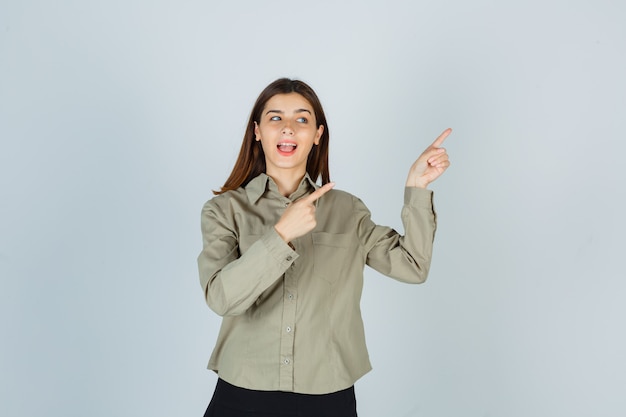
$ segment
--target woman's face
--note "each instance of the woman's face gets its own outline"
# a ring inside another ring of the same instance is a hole
[[[301,176],[305,174],[308,155],[314,145],[318,145],[325,126],[316,127],[316,121],[313,107],[304,97],[296,93],[274,95],[267,103],[263,110],[259,121],[255,125],[256,140],[261,142],[266,162],[266,173],[271,176],[287,174]]]

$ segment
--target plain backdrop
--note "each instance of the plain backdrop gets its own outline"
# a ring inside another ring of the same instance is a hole
[[[445,143],[453,165],[433,186],[439,225],[429,281],[419,287],[398,283],[367,269],[362,305],[373,370],[356,384],[360,417],[483,417],[626,416],[626,275],[623,268],[625,223],[626,3],[617,0],[435,1],[265,1],[135,0],[73,1],[1,0],[0,11],[0,416],[202,416],[217,378],[205,369],[221,320],[204,305],[195,262],[201,247],[199,216],[202,205],[225,180],[234,163],[252,103],[267,84],[282,75],[302,79],[314,87],[325,106],[331,138],[331,176],[339,188],[356,194],[370,207],[375,221],[401,230],[400,213],[405,176],[412,161],[448,126],[455,130]]]

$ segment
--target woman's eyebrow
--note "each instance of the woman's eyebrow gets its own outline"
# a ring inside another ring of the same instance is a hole
[[[269,110],[265,113],[266,115],[272,113],[284,114],[284,111],[280,110]],[[302,108],[303,109],[298,109],[293,112],[295,113],[299,113],[306,112],[310,114],[312,114],[312,112],[310,110]]]

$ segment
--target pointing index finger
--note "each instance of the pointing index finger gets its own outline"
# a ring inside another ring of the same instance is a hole
[[[310,204],[314,203],[317,200],[329,191],[335,186],[335,182],[329,182],[316,190],[307,196],[303,198],[304,201]]]
[[[435,148],[439,148],[452,131],[452,130],[453,129],[449,128],[442,132],[435,140],[432,144],[431,147]]]

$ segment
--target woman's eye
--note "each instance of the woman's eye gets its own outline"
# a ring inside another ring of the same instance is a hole
[[[274,116],[269,119],[272,121],[279,121],[281,120],[280,116]]]
[[[301,117],[296,120],[300,123],[306,123],[308,122],[307,118],[303,117]]]

